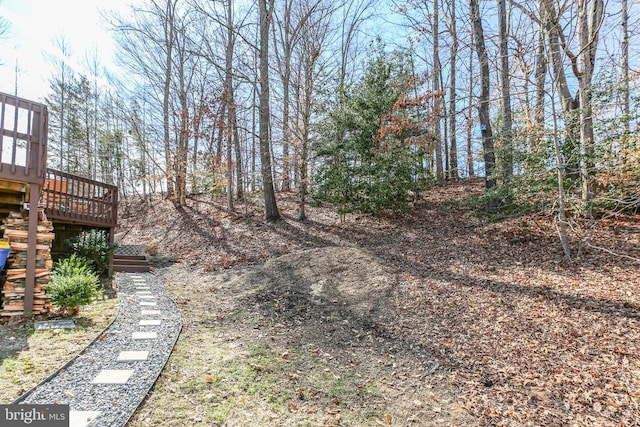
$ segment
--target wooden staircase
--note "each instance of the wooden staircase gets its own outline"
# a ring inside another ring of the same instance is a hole
[[[146,257],[144,254],[144,247],[136,245],[122,245],[117,249],[113,255],[113,261],[112,266],[113,272],[150,272],[150,267]]]

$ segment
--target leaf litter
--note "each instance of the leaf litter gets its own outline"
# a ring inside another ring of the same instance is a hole
[[[531,425],[640,426],[640,306],[638,264],[628,257],[615,256],[613,252],[640,259],[640,226],[636,218],[620,216],[597,222],[591,242],[610,251],[589,250],[576,262],[564,262],[550,216],[532,215],[489,224],[477,220],[470,210],[452,202],[482,192],[479,181],[450,184],[419,196],[411,212],[378,216],[350,215],[343,221],[327,207],[309,207],[309,221],[297,223],[287,214],[295,212],[295,195],[281,193],[279,203],[284,220],[275,224],[264,224],[259,202],[248,202],[235,213],[225,212],[224,201],[202,196],[192,198],[183,209],[163,200],[131,208],[132,216],[123,220],[124,227],[131,227],[124,241],[148,244],[180,258],[181,263],[158,269],[187,321],[169,368],[130,425],[172,425],[180,414],[170,403],[176,394],[166,391],[171,383],[197,404],[197,414],[184,413],[185,424],[236,425],[473,425],[526,426]]]

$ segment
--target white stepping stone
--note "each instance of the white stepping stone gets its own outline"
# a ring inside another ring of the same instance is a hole
[[[140,320],[139,322],[139,326],[160,326],[161,324],[161,320],[159,319],[150,319],[146,320]]]
[[[137,291],[136,294],[139,295],[149,295],[153,293],[149,291],[148,291]]]
[[[80,411],[70,410],[69,415],[69,427],[86,427],[89,423],[97,418],[101,413],[100,411]]]
[[[92,384],[125,384],[133,373],[133,370],[107,369],[100,371],[98,375],[92,380]]]
[[[156,315],[160,315],[161,313],[161,311],[159,310],[141,310],[141,315],[152,315],[150,316]]]
[[[117,360],[118,362],[135,361],[144,361],[148,360],[149,351],[123,351],[118,354]]]
[[[132,335],[132,339],[136,340],[157,339],[157,332],[133,332]]]
[[[158,304],[154,301],[142,301],[138,304],[141,306],[155,306]]]
[[[144,299],[154,299],[157,297],[153,295],[138,295],[139,298]]]
[[[151,288],[147,286],[141,287],[143,286],[140,286],[135,289],[138,291],[147,291],[151,289]]]

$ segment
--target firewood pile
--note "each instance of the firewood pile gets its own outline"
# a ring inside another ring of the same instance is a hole
[[[26,283],[29,211],[10,213],[3,226],[4,232],[4,239],[10,243],[11,252],[6,262],[5,271],[6,277],[2,290],[2,306],[0,312],[0,317],[22,316],[24,312],[24,300]],[[54,238],[52,222],[47,219],[43,209],[38,209],[38,216],[34,297],[32,314],[40,314],[46,312],[50,306],[50,302],[45,292],[46,287],[49,282],[52,265],[51,250],[51,244]]]

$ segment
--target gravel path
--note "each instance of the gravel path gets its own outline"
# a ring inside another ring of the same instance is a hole
[[[174,302],[166,296],[160,279],[150,273],[116,273],[119,313],[115,320],[100,336],[65,367],[36,387],[19,398],[15,403],[46,404],[69,404],[71,412],[71,427],[92,426],[109,427],[124,426],[150,390],[166,363],[181,330],[182,325],[178,310]]]

